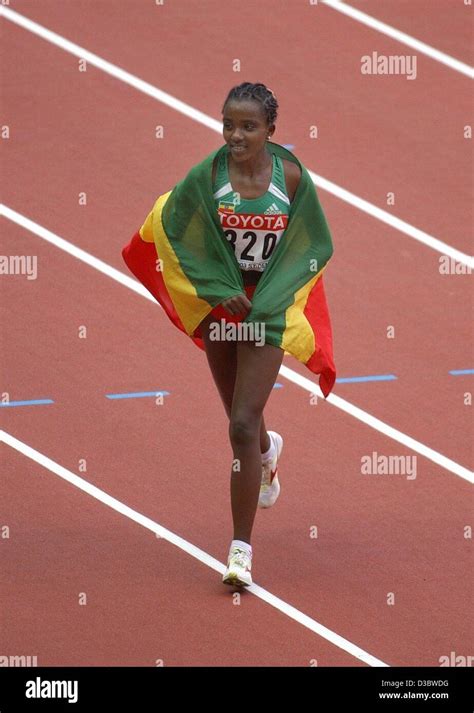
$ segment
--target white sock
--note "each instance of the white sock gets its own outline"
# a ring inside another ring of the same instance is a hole
[[[240,540],[232,540],[231,544],[231,548],[235,546],[240,548],[244,550],[251,556],[252,554],[252,548],[250,544]]]
[[[261,455],[262,461],[266,461],[272,459],[274,456],[276,452],[276,447],[273,438],[271,434],[268,434],[270,439],[270,447],[266,453],[262,453]]]

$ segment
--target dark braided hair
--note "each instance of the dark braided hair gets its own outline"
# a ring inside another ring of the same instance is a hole
[[[255,83],[245,82],[232,88],[229,93],[223,105],[222,114],[227,103],[232,100],[239,100],[250,99],[260,102],[265,113],[268,124],[271,125],[275,123],[277,116],[278,102],[273,92],[262,83]]]

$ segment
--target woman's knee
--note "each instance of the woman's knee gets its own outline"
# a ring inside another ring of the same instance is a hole
[[[260,427],[262,414],[243,413],[231,413],[229,423],[229,434],[230,440],[233,445],[246,445],[252,441],[252,439],[259,437]]]

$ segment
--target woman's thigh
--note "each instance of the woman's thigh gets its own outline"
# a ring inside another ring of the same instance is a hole
[[[253,431],[258,425],[266,403],[270,395],[277,377],[285,352],[280,348],[266,343],[261,346],[250,341],[237,342],[237,365],[232,405],[230,429],[234,431]]]
[[[230,415],[232,405],[237,365],[237,345],[235,341],[213,340],[210,337],[211,322],[216,321],[216,316],[210,314],[200,324],[207,359],[212,375],[228,416]]]

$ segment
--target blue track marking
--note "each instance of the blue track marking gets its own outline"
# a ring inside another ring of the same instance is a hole
[[[390,381],[397,380],[396,376],[392,374],[386,375],[375,375],[369,376],[351,377],[337,378],[335,383],[351,383],[362,382],[385,381]]]
[[[38,399],[36,400],[12,401],[4,403],[0,403],[0,407],[12,407],[21,406],[38,405],[51,404],[55,402],[50,399]]]
[[[159,390],[156,391],[144,392],[122,393],[120,394],[108,394],[105,396],[109,399],[121,399],[134,398],[155,397],[159,395],[169,395],[170,392]]]

